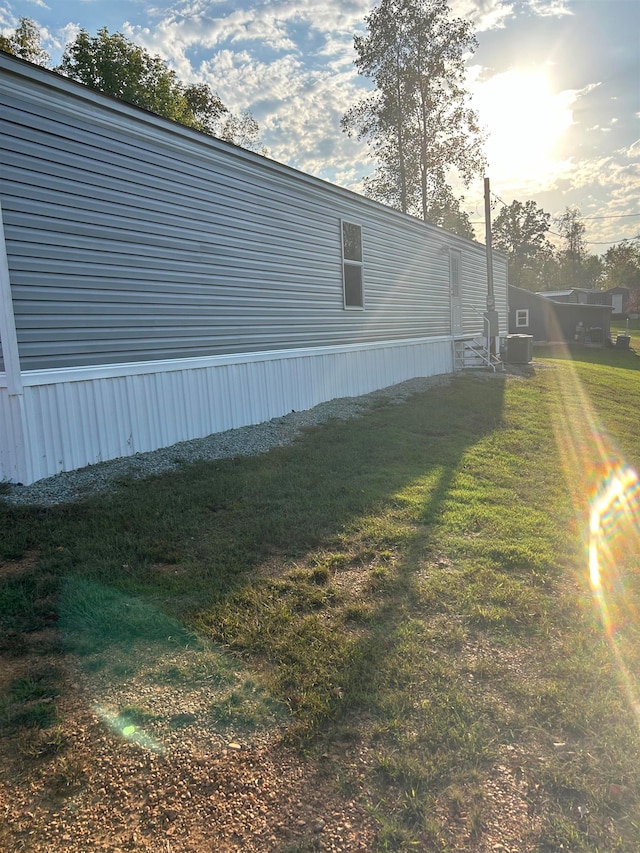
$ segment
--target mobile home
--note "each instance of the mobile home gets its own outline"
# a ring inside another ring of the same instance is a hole
[[[45,69],[0,52],[0,478],[25,484],[68,470],[269,419],[337,397],[358,395],[414,377],[450,373],[460,364],[461,343],[483,334],[487,295],[485,247],[395,211],[362,196],[96,92]],[[494,257],[494,284],[500,336],[507,333],[507,259]]]

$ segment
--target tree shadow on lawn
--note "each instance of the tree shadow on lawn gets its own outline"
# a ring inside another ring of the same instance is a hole
[[[194,636],[196,627],[220,645],[267,661],[276,672],[275,691],[295,719],[303,719],[306,734],[344,712],[344,696],[351,707],[369,700],[373,662],[379,667],[386,645],[377,627],[401,623],[401,610],[394,616],[392,603],[405,594],[407,576],[429,543],[429,527],[442,508],[463,455],[501,423],[505,386],[504,377],[481,380],[463,376],[397,404],[383,403],[355,419],[331,422],[309,430],[298,441],[260,456],[201,463],[145,480],[123,482],[118,492],[63,507],[34,511],[31,515],[40,556],[37,571],[59,579],[58,625],[67,647],[91,668],[105,650],[116,649],[126,660],[128,648],[132,655],[120,678],[131,680],[135,670],[135,650],[141,642],[159,653],[178,647],[209,655],[213,651]],[[330,576],[348,566],[362,566],[378,612],[374,609],[340,645],[335,642],[331,615],[322,620],[316,614],[331,612],[335,598]],[[414,501],[410,494],[413,484],[425,482],[421,493]],[[399,572],[386,571],[396,555],[403,566]],[[317,554],[328,555],[324,571],[318,571]],[[398,517],[383,526],[377,521],[391,513]],[[265,565],[277,566],[277,578],[264,571]]]

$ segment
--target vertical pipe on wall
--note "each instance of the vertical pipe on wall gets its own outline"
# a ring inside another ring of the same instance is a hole
[[[485,221],[487,271],[487,311],[492,311],[495,307],[493,272],[492,237],[491,218],[490,191],[490,182],[489,178],[485,177],[484,183]]]
[[[485,177],[484,183],[486,249],[487,273],[487,286],[486,311],[484,315],[487,335],[487,347],[493,356],[497,353],[496,339],[499,334],[499,318],[498,313],[495,309],[495,300],[493,270],[492,235],[491,216],[490,185],[489,178]]]
[[[23,390],[14,314],[8,264],[1,204],[0,206],[0,340],[9,395],[21,395]]]

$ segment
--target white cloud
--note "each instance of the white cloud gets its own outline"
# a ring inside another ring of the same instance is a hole
[[[49,33],[48,39],[45,42],[45,46],[50,53],[63,53],[66,45],[75,40],[81,28],[78,24],[69,23],[54,33]]]
[[[481,32],[504,27],[508,18],[514,14],[514,3],[503,0],[454,0],[451,6],[454,16],[463,18],[472,22],[476,31]]]
[[[299,91],[302,81],[308,78],[299,58],[289,55],[268,63],[257,61],[248,51],[238,52],[222,50],[209,60],[203,62],[197,70],[198,75],[218,91],[223,100],[231,109],[235,110],[261,104],[270,104],[272,109],[276,109],[279,104],[285,104]]]
[[[529,4],[532,11],[536,14],[545,17],[559,17],[574,14],[569,5],[569,0],[529,0]]]
[[[592,250],[597,253],[606,250],[600,245],[635,237],[640,231],[640,217],[636,218],[628,215],[638,213],[638,188],[640,184],[640,141],[625,148],[618,149],[605,156],[591,160],[584,159],[572,161],[568,176],[573,202],[581,209],[583,216],[613,217],[604,219],[595,219],[584,222],[587,227],[586,238],[592,244]]]
[[[308,172],[354,188],[360,188],[362,173],[368,166],[364,146],[341,133],[340,118],[361,94],[354,64],[353,34],[370,8],[370,0],[302,0],[294,4],[287,0],[278,0],[250,9],[234,9],[204,0],[195,0],[189,4],[182,3],[164,11],[152,27],[138,27],[127,23],[122,31],[131,39],[168,60],[182,79],[188,82],[204,81],[218,92],[225,105],[235,112],[249,107],[259,123],[262,137],[272,157]]]
[[[225,49],[198,68],[201,76],[217,89],[224,103],[235,111],[249,105],[261,127],[262,135],[271,157],[307,172],[359,190],[366,157],[364,146],[343,134],[340,127],[341,116],[358,97],[354,73],[322,69],[307,69],[299,57],[285,56],[270,63],[259,62],[246,51],[238,53]]]
[[[140,28],[127,24],[129,37],[144,38],[146,47],[150,50],[152,44],[165,55],[173,57],[186,48],[196,45],[211,50],[226,44],[256,43],[262,50],[269,48],[277,52],[290,51],[296,52],[300,49],[290,30],[293,25],[302,25],[319,33],[334,37],[342,33],[351,33],[361,22],[369,7],[367,0],[352,0],[348,2],[305,0],[295,3],[290,0],[283,0],[225,11],[215,2],[204,0],[204,2],[184,3],[162,12],[153,28]]]

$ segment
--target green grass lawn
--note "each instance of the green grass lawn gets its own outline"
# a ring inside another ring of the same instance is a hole
[[[503,820],[509,779],[526,805],[522,842],[539,851],[634,851],[640,849],[640,626],[639,496],[629,474],[625,491],[603,505],[598,550],[601,584],[595,591],[589,583],[589,521],[594,499],[630,466],[639,470],[640,357],[632,350],[544,349],[529,377],[459,377],[399,405],[381,404],[359,419],[331,422],[264,456],[199,464],[144,481],[124,481],[118,493],[55,509],[12,509],[0,502],[0,561],[35,556],[31,572],[1,578],[0,619],[8,652],[23,634],[55,621],[65,649],[90,659],[112,645],[142,639],[221,650],[250,671],[265,701],[246,708],[243,691],[224,667],[216,677],[229,679],[230,691],[216,720],[238,716],[251,724],[277,717],[290,744],[323,762],[338,788],[367,805],[380,824],[378,850],[478,850],[492,822]],[[37,707],[38,685],[16,684],[0,705],[0,732],[13,733]],[[345,756],[355,747],[365,756],[357,770]],[[33,725],[53,726],[50,707]]]

